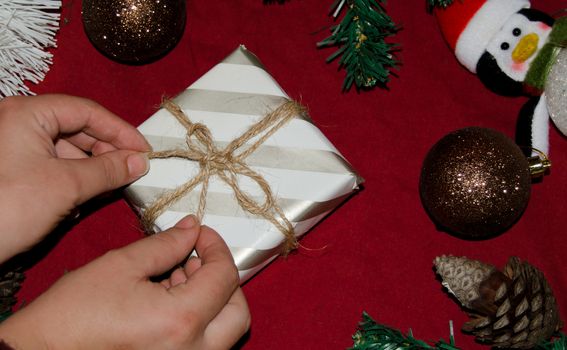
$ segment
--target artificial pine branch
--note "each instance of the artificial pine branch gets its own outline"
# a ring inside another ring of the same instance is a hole
[[[556,338],[549,340],[537,345],[534,349],[535,350],[567,350],[567,337],[564,333],[560,333]]]
[[[450,344],[442,340],[432,346],[421,340],[415,339],[410,331],[407,335],[402,334],[400,331],[383,325],[378,324],[364,311],[362,321],[359,325],[357,332],[352,336],[354,344],[349,350],[387,350],[391,349],[402,350],[428,350],[432,349],[449,350],[460,350],[454,346],[452,335]]]
[[[4,266],[0,269],[0,323],[12,314],[12,307],[16,304],[17,300],[16,295],[20,289],[25,276],[21,268],[16,268]]]
[[[343,85],[343,90],[349,90],[353,84],[358,88],[371,88],[377,85],[385,87],[389,79],[390,69],[396,67],[398,62],[394,55],[396,44],[386,43],[386,39],[394,34],[400,29],[386,13],[382,6],[385,0],[336,0],[332,7],[335,18],[345,6],[346,12],[341,22],[337,25],[332,27],[332,34],[317,44],[318,47],[337,47],[336,51],[327,58],[327,62],[332,61],[340,56],[339,67],[346,69],[346,75]]]
[[[1,312],[0,315],[0,323],[7,319],[10,315],[11,317],[12,312],[10,311],[4,311],[6,312]]]
[[[446,8],[451,5],[454,1],[455,0],[427,0],[429,8],[439,7],[442,8]]]
[[[0,98],[12,95],[28,95],[33,94],[25,84],[26,80],[36,84],[43,80],[51,62],[53,56],[44,49],[56,46],[54,37],[59,27],[59,15],[58,11],[61,6],[61,0],[3,0],[0,9]]]
[[[377,323],[365,312],[363,312],[362,319],[355,334],[352,336],[353,342],[353,346],[347,350],[450,350],[461,350],[454,345],[454,339],[451,329],[450,342],[448,343],[443,340],[438,341],[433,346],[421,340],[415,339],[410,331],[406,336],[400,331]],[[567,337],[564,333],[560,333],[557,337],[538,344],[533,350],[567,350]]]

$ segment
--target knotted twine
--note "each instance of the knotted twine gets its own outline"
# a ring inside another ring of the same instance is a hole
[[[295,101],[287,101],[254,124],[239,137],[230,142],[224,149],[220,149],[215,145],[209,128],[202,123],[193,123],[178,105],[169,99],[164,99],[162,107],[169,111],[186,130],[186,139],[187,149],[178,149],[150,152],[149,159],[179,158],[197,162],[200,169],[197,175],[175,189],[163,195],[153,202],[142,214],[142,225],[146,228],[151,228],[156,220],[164,211],[202,183],[196,215],[200,222],[204,215],[206,204],[206,198],[211,177],[216,176],[222,180],[231,187],[238,203],[245,211],[263,218],[273,224],[285,237],[282,254],[286,254],[297,247],[297,242],[292,224],[286,217],[276,200],[267,181],[260,174],[249,167],[244,160],[251,154],[280,128],[296,116],[306,114],[305,108]],[[238,182],[238,176],[247,177],[256,183],[263,193],[264,198],[263,202],[259,202],[240,189]],[[254,142],[247,144],[252,138],[259,136]]]

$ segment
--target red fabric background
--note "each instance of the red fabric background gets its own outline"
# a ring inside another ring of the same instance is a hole
[[[278,259],[244,286],[253,318],[252,330],[238,345],[244,349],[341,349],[352,345],[351,337],[364,309],[380,322],[406,331],[411,327],[416,337],[428,340],[448,339],[450,319],[458,330],[467,317],[443,290],[432,269],[432,259],[441,254],[463,255],[502,266],[512,254],[527,260],[544,271],[558,299],[563,317],[567,319],[567,276],[564,265],[567,240],[564,236],[567,219],[567,141],[554,127],[550,131],[552,174],[533,187],[529,206],[520,221],[506,233],[496,238],[478,242],[464,241],[437,231],[422,207],[418,193],[418,179],[424,155],[439,138],[456,129],[472,125],[494,128],[512,137],[517,113],[526,98],[504,98],[489,92],[476,77],[460,66],[440,35],[433,16],[426,12],[425,0],[390,1],[386,6],[388,12],[403,28],[395,39],[401,46],[399,57],[403,63],[386,90],[340,93],[344,71],[337,71],[337,63],[325,64],[325,59],[333,50],[317,50],[314,45],[328,34],[319,30],[333,23],[327,14],[332,1],[290,0],[282,4],[264,5],[261,0],[187,1],[188,25],[180,44],[164,58],[152,64],[137,66],[122,65],[105,58],[90,44],[82,28],[80,0],[64,0],[63,18],[52,68],[44,82],[31,88],[38,93],[60,92],[93,98],[136,126],[152,114],[163,95],[175,95],[203,74],[240,44],[244,44],[258,56],[275,78],[290,95],[307,105],[315,122],[366,180],[365,188],[308,234],[301,244],[314,250],[301,249],[286,259]],[[86,215],[41,257],[39,252],[19,295],[21,301],[30,302],[68,270],[76,269],[110,249],[121,247],[141,237],[135,215],[119,195],[94,202],[92,207],[105,206]],[[560,0],[534,0],[532,6],[551,13],[565,6]],[[456,331],[456,343],[464,349],[481,349],[470,337]]]

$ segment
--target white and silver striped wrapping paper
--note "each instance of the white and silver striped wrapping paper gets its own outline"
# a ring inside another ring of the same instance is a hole
[[[359,187],[363,180],[307,116],[298,116],[282,127],[246,159],[246,163],[266,179],[286,216],[292,223],[298,236],[302,235],[335,208]],[[211,131],[215,144],[221,147],[238,137],[254,123],[284,102],[289,98],[254,55],[241,45],[224,60],[213,68],[174,99],[192,121],[205,124]],[[224,239],[231,250],[243,283],[279,255],[284,237],[272,224],[241,209],[233,196],[232,189],[217,178],[211,178],[203,222],[217,231]],[[194,161],[172,159],[152,159],[149,173],[125,189],[126,196],[135,209],[142,211],[164,192],[176,188],[187,181],[199,172],[199,166]],[[165,109],[161,109],[138,127],[156,151],[186,147],[186,131]],[[166,230],[187,214],[195,213],[201,188],[200,184],[195,190],[169,208],[156,221],[156,230]],[[246,178],[239,178],[240,188],[262,201],[263,195],[253,182]]]

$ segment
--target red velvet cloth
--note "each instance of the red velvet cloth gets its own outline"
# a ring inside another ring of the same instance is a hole
[[[464,241],[437,230],[423,209],[418,192],[418,181],[423,158],[432,145],[445,134],[465,126],[480,126],[493,128],[513,137],[516,117],[526,98],[508,98],[495,95],[486,89],[477,78],[460,65],[443,40],[432,15],[427,12],[424,0],[387,2],[386,8],[390,16],[403,27],[394,40],[400,44],[401,65],[386,90],[341,93],[341,86],[345,72],[337,70],[337,62],[326,64],[325,59],[334,49],[317,50],[314,44],[328,35],[326,28],[333,22],[327,15],[332,1],[308,0],[290,0],[282,4],[263,5],[262,0],[187,1],[188,22],[183,38],[174,50],[157,62],[141,66],[121,65],[103,56],[91,45],[82,28],[80,1],[64,0],[58,47],[53,50],[54,63],[44,82],[31,88],[38,93],[61,92],[95,99],[136,126],[154,112],[163,95],[175,95],[203,74],[242,43],[255,53],[285,90],[308,107],[315,122],[366,180],[364,189],[313,229],[301,242],[304,247],[287,258],[276,260],[243,287],[253,316],[251,331],[238,345],[244,349],[341,349],[352,345],[351,337],[364,310],[380,322],[407,331],[410,327],[416,337],[428,340],[449,339],[449,319],[455,322],[457,344],[464,349],[482,349],[458,330],[467,317],[442,288],[432,268],[434,257],[443,254],[463,255],[502,266],[512,254],[527,260],[542,270],[555,292],[563,318],[567,318],[567,276],[565,269],[567,206],[567,140],[553,127],[550,132],[552,174],[534,186],[528,207],[519,222],[503,235],[486,241]],[[69,270],[78,268],[110,249],[123,246],[141,237],[136,216],[119,195],[100,200],[90,206],[102,208],[86,214],[42,257],[38,254],[19,295],[20,301],[29,303]],[[534,0],[531,6],[552,13],[565,6],[560,0]]]

